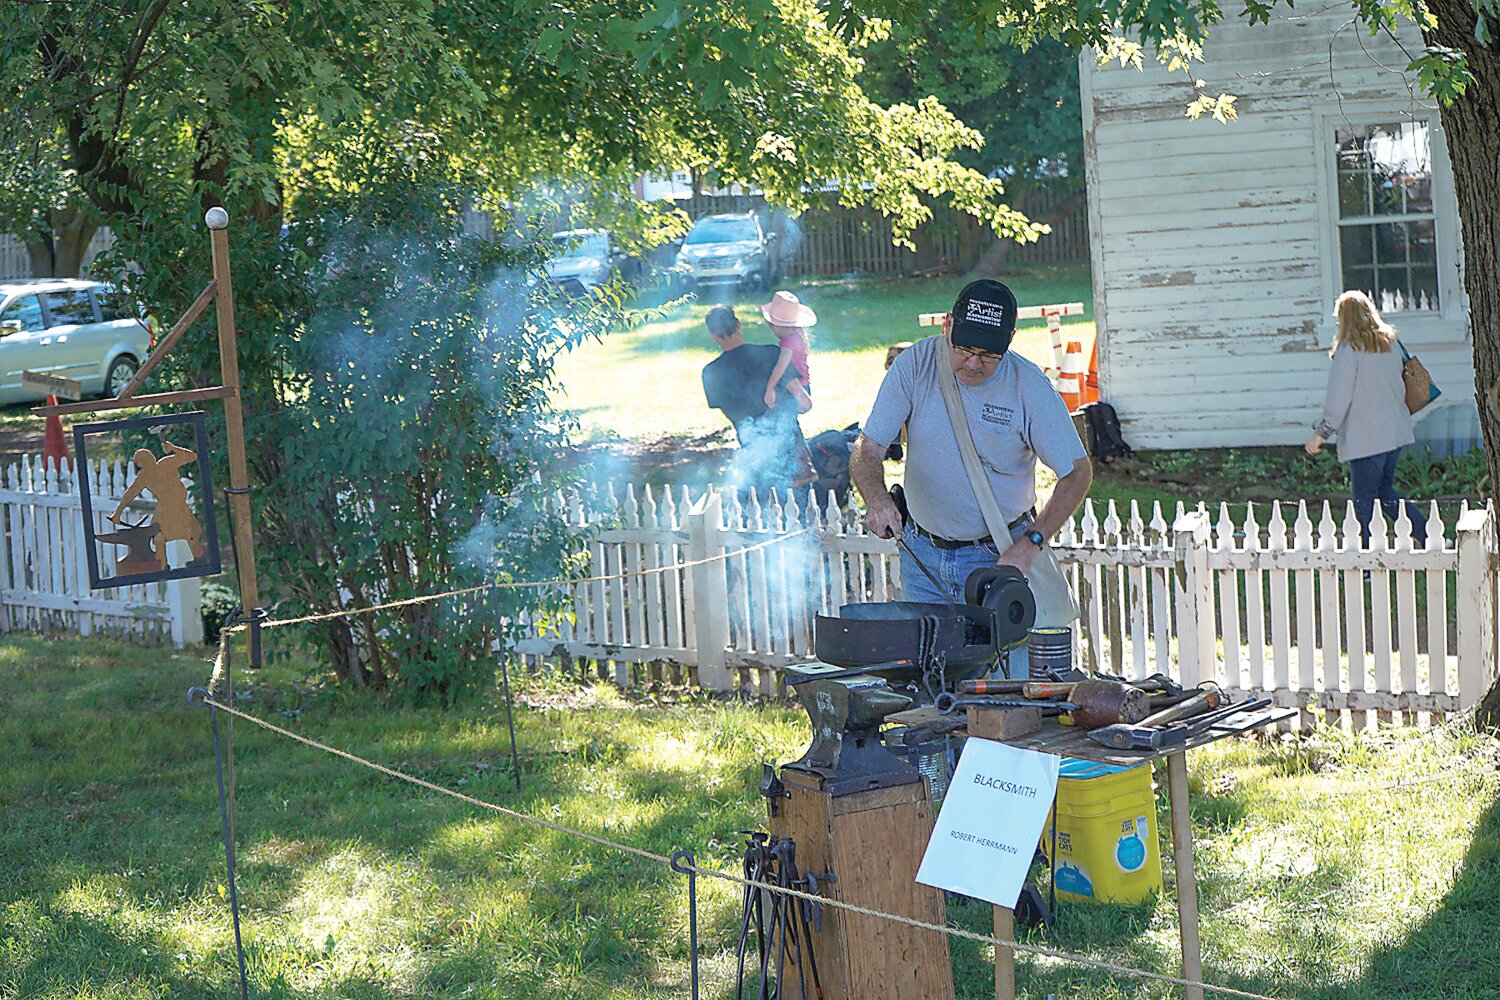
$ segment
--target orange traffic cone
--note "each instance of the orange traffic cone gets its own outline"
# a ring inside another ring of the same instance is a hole
[[[43,453],[45,462],[60,469],[62,462],[70,458],[60,417],[54,414],[46,417],[44,425],[44,440]],[[58,404],[57,396],[49,393],[46,398],[46,405],[53,406]]]
[[[1097,342],[1097,337],[1091,348],[1089,363],[1084,385],[1083,404],[1099,402],[1100,398],[1099,373],[1098,365]]]
[[[1058,383],[1059,392],[1070,411],[1075,411],[1082,405],[1084,386],[1086,376],[1081,341],[1069,340],[1063,358]]]

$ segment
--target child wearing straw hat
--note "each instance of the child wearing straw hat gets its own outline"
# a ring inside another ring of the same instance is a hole
[[[813,310],[799,301],[795,294],[788,291],[777,291],[770,302],[760,307],[764,318],[777,338],[780,348],[780,356],[766,386],[764,400],[767,407],[774,406],[777,387],[790,367],[804,390],[810,397],[809,344],[807,329],[816,324],[817,319]]]

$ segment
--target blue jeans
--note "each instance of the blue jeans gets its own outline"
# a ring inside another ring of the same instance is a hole
[[[1394,525],[1403,503],[1412,526],[1412,538],[1418,544],[1425,544],[1427,535],[1427,520],[1419,506],[1408,501],[1396,490],[1393,481],[1401,448],[1355,460],[1349,463],[1352,498],[1354,502],[1356,517],[1361,527],[1361,543],[1368,548],[1370,541],[1370,526],[1375,501],[1380,501],[1388,525]]]
[[[940,548],[908,524],[903,533],[903,538],[912,555],[903,549],[900,554],[902,600],[926,603],[965,603],[965,582],[974,570],[995,565],[1000,551],[993,541],[952,549]],[[1025,678],[1029,675],[1029,662],[1025,645],[1009,653],[1008,672],[997,667],[994,676]],[[1010,532],[1013,540],[1029,529],[1032,520],[1028,517],[1017,524]],[[941,588],[912,560],[913,553],[935,577]]]

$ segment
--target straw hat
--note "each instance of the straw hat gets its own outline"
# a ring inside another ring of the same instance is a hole
[[[760,307],[764,318],[769,324],[785,327],[810,327],[817,323],[816,315],[811,308],[801,303],[793,293],[786,291],[777,291],[770,302]]]

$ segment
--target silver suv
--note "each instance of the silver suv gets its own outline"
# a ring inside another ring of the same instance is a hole
[[[121,311],[112,288],[97,281],[52,278],[0,281],[0,405],[42,399],[41,393],[21,388],[23,371],[33,370],[78,380],[85,394],[117,395],[132,379],[152,347],[152,337],[143,323]]]
[[[753,213],[712,215],[700,218],[687,235],[677,256],[676,265],[687,279],[697,285],[724,284],[766,290],[780,278],[775,234],[764,232],[758,218]]]

